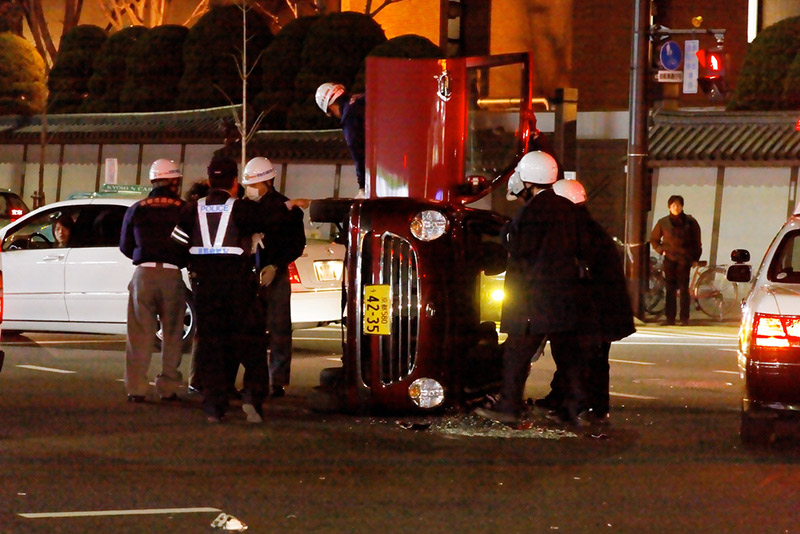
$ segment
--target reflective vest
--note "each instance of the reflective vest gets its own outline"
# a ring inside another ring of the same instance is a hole
[[[201,242],[203,246],[192,246],[188,251],[193,255],[241,255],[246,252],[239,246],[238,230],[233,226],[229,226],[235,199],[230,197],[224,204],[206,205],[206,198],[197,201],[197,210]],[[210,234],[208,219],[208,214],[219,214],[220,218],[213,241]]]

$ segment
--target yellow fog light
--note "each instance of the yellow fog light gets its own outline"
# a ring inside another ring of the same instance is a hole
[[[438,407],[443,403],[445,395],[443,386],[434,379],[426,378],[421,378],[416,380],[409,386],[408,393],[413,403],[421,408],[428,409]]]

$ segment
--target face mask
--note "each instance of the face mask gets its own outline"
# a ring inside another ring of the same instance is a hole
[[[246,198],[256,201],[260,199],[263,195],[260,194],[258,189],[254,187],[250,186],[246,186],[245,191]]]

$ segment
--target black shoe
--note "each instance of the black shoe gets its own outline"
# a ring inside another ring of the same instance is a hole
[[[552,411],[546,415],[546,418],[560,425],[576,427],[584,427],[590,424],[587,420],[578,415],[574,416],[570,416],[566,410],[559,409]]]
[[[674,326],[676,323],[674,319],[667,319],[664,323],[664,325],[669,326]]]
[[[689,326],[689,321],[688,319],[686,320],[681,320],[679,324],[681,325],[679,326]]]
[[[271,387],[270,397],[275,398],[280,398],[285,396],[285,390],[284,386],[276,385]]]
[[[172,393],[174,394],[165,397],[161,397],[161,401],[174,402],[179,401],[180,399],[177,394],[178,393]]]
[[[231,400],[241,400],[242,398],[242,392],[238,390],[234,387],[231,387],[228,393],[230,401]]]
[[[479,416],[493,421],[509,425],[513,425],[519,423],[519,418],[516,414],[497,410],[490,408],[479,407],[475,409],[474,413]]]
[[[145,396],[143,395],[127,395],[127,402],[132,403],[141,403],[145,402]]]

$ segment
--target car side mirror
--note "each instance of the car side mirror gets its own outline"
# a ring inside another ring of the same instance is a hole
[[[752,275],[752,267],[747,264],[737,264],[728,267],[726,273],[727,280],[734,282],[750,282]]]
[[[742,263],[746,263],[750,261],[750,254],[748,250],[744,249],[736,249],[731,252],[731,261],[738,264]]]

